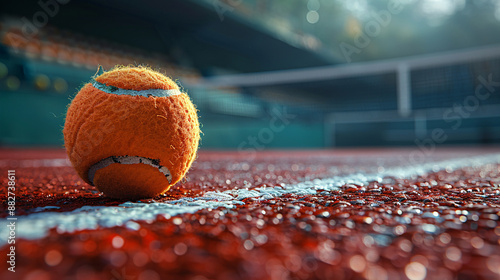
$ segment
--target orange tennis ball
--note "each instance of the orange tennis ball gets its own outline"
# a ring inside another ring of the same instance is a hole
[[[199,123],[196,110],[188,95],[182,92],[174,81],[162,74],[145,67],[118,67],[104,73],[85,84],[72,101],[68,109],[63,132],[65,145],[69,159],[80,177],[86,182],[95,186],[107,196],[119,199],[133,199],[153,197],[163,193],[184,177],[196,156],[200,135]]]

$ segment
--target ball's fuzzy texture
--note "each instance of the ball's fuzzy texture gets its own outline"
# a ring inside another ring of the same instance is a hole
[[[145,67],[117,67],[94,78],[93,82],[85,84],[72,101],[68,109],[63,133],[66,150],[72,164],[81,178],[88,183],[94,185],[107,196],[119,199],[133,199],[153,197],[163,193],[184,177],[196,156],[200,135],[198,119],[196,109],[187,94],[181,92],[175,82],[162,74]]]

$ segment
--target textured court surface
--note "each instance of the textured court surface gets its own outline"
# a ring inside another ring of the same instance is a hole
[[[500,149],[467,149],[453,148],[425,154],[416,149],[267,152],[254,155],[235,152],[201,152],[187,178],[162,197],[138,201],[114,201],[104,197],[92,187],[82,182],[67,161],[63,150],[0,150],[1,200],[6,201],[7,170],[16,170],[16,273],[9,272],[5,260],[0,263],[0,279],[198,279],[500,279]],[[3,260],[8,252],[6,223],[8,212],[4,202],[1,207],[0,252]]]

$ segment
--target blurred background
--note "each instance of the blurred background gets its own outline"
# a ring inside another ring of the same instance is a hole
[[[171,75],[188,93],[198,108],[203,132],[201,147],[205,149],[257,150],[279,148],[322,148],[376,146],[490,145],[500,143],[500,0],[399,0],[387,1],[349,0],[149,0],[139,1],[107,0],[42,0],[38,1],[3,1],[0,5],[0,147],[63,147],[62,129],[67,106],[81,86],[90,80],[101,64],[106,71],[117,64],[147,65]]]

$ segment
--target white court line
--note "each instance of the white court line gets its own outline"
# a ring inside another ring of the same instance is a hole
[[[221,207],[231,208],[244,204],[243,199],[251,197],[264,200],[282,196],[286,194],[309,195],[316,195],[318,190],[336,190],[341,186],[348,184],[366,185],[374,180],[379,182],[388,177],[399,178],[409,178],[441,170],[454,170],[470,166],[479,166],[500,163],[500,154],[474,157],[463,159],[453,159],[437,162],[422,164],[418,166],[407,167],[389,168],[384,172],[375,174],[364,174],[358,173],[350,175],[321,179],[286,185],[282,187],[228,190],[221,192],[207,192],[201,196],[192,198],[188,197],[173,201],[146,203],[137,202],[137,203],[128,202],[115,206],[85,206],[69,212],[39,212],[54,207],[50,206],[37,208],[38,212],[23,216],[17,216],[16,238],[37,239],[45,237],[51,228],[56,228],[59,233],[72,232],[89,229],[107,228],[117,226],[124,226],[132,230],[138,230],[140,225],[133,221],[145,221],[150,223],[154,221],[158,215],[164,215],[166,218],[187,213],[192,213],[209,208],[213,209]],[[9,231],[6,219],[1,219],[0,224],[0,247],[6,244]]]

